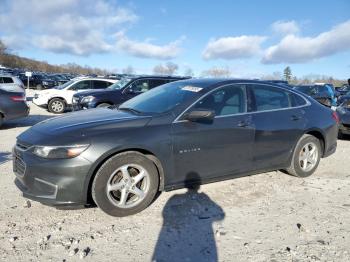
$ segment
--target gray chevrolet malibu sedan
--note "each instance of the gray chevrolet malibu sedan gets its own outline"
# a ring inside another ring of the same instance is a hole
[[[163,85],[130,100],[117,107],[95,109],[73,113],[44,121],[34,126],[19,136],[13,151],[13,168],[16,175],[15,183],[25,197],[56,207],[91,205],[95,204],[105,212],[113,216],[127,216],[141,211],[151,204],[158,192],[181,188],[188,184],[207,183],[233,178],[244,175],[282,169],[295,176],[306,177],[314,173],[321,159],[335,152],[337,144],[338,120],[337,114],[304,94],[286,87],[262,81],[206,79],[191,79]]]

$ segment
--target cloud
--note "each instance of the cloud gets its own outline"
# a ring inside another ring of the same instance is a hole
[[[131,40],[122,32],[121,32],[116,35],[117,39],[116,48],[122,50],[131,55],[142,58],[151,58],[165,60],[171,59],[177,57],[181,51],[180,45],[181,45],[185,38],[186,37],[180,37],[179,39],[164,45],[157,45],[150,43],[151,38],[142,42]]]
[[[288,63],[304,63],[345,51],[350,50],[350,20],[349,20],[332,28],[330,31],[324,32],[314,37],[302,37],[291,34],[286,36],[276,45],[270,47],[266,50],[261,62],[267,64]]]
[[[295,34],[297,34],[300,30],[300,29],[297,23],[293,20],[291,21],[277,21],[272,24],[271,27],[274,32],[282,35]]]
[[[213,39],[209,41],[202,54],[202,57],[206,60],[219,59],[219,58],[228,60],[242,58],[246,58],[251,57],[258,54],[261,50],[260,46],[262,42],[266,39],[266,37],[260,36],[250,36],[242,35],[244,36],[232,37],[225,37],[217,39]]]
[[[67,0],[53,1],[31,0],[3,0],[0,12],[0,28],[2,28],[2,37],[4,41],[9,47],[22,48],[30,46],[54,52],[63,53],[68,53],[78,55],[89,55],[95,53],[107,52],[111,50],[111,35],[121,29],[137,21],[138,17],[134,12],[106,0]]]

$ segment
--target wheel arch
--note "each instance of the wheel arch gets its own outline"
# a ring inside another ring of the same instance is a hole
[[[92,184],[97,173],[100,167],[110,158],[116,155],[127,152],[134,152],[139,153],[145,156],[153,162],[157,170],[159,177],[159,185],[158,189],[159,191],[163,191],[165,182],[164,183],[165,177],[164,170],[162,165],[160,161],[156,155],[152,152],[146,149],[140,148],[125,148],[127,149],[114,150],[116,151],[109,152],[101,157],[93,167],[92,167],[88,177],[85,183],[85,192],[87,205],[88,204],[94,203],[91,192],[92,186]]]
[[[317,129],[310,129],[312,130],[308,130],[305,134],[311,135],[315,137],[320,141],[322,153],[322,158],[325,152],[326,141],[325,140],[325,136],[321,130]]]
[[[66,105],[67,105],[67,102],[65,98],[60,96],[55,96],[48,99],[48,104],[54,99],[59,99],[63,100]]]

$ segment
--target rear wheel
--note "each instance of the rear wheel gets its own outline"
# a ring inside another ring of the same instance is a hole
[[[111,104],[107,103],[102,103],[96,106],[98,107],[96,108],[100,108],[107,107],[111,106]]]
[[[93,199],[99,208],[109,215],[119,217],[135,214],[141,211],[150,205],[158,192],[159,178],[157,170],[154,163],[142,154],[137,152],[125,152],[112,157],[104,163],[98,171],[94,179],[91,190]]]
[[[320,142],[317,138],[311,135],[305,135],[302,136],[298,142],[293,154],[291,165],[286,171],[290,174],[299,177],[307,177],[313,174],[318,167],[322,152]]]
[[[58,114],[63,113],[65,111],[66,107],[65,101],[62,101],[64,100],[57,98],[51,99],[48,105],[48,110],[53,113]]]

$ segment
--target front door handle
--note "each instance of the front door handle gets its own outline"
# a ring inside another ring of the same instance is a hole
[[[236,125],[239,127],[247,127],[249,124],[245,121],[241,121]]]

